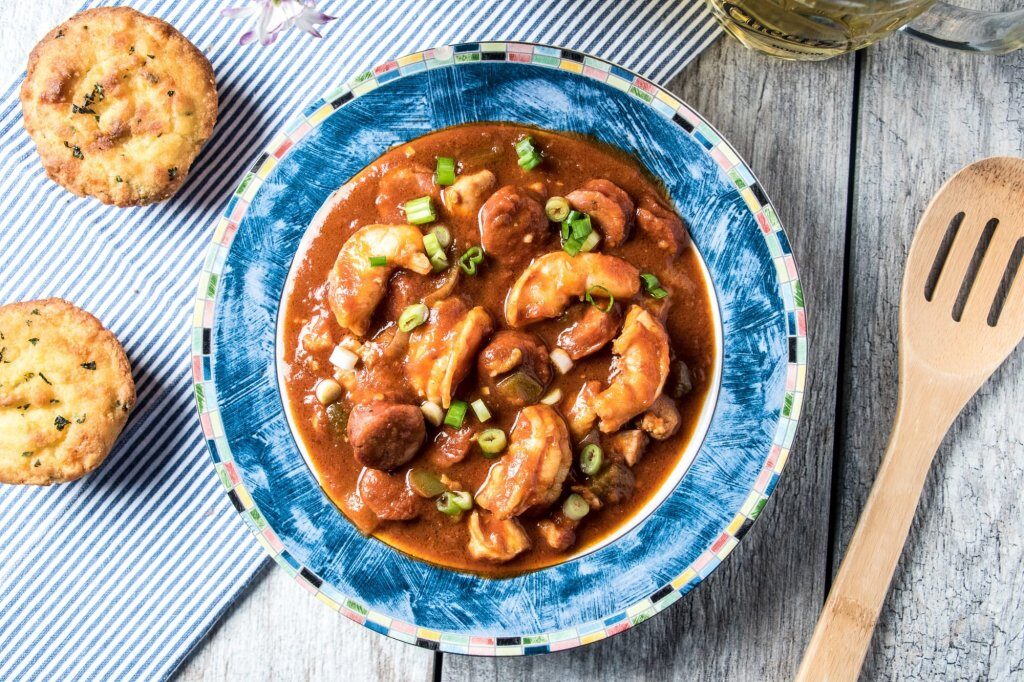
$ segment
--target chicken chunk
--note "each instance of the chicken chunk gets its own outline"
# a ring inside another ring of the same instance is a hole
[[[481,353],[478,362],[478,376],[486,395],[504,407],[519,408],[536,402],[552,379],[550,358],[544,341],[535,335],[523,331],[504,330],[495,335]]]
[[[572,453],[565,423],[554,409],[543,404],[525,407],[518,415],[512,429],[507,453],[491,467],[483,484],[475,496],[477,504],[500,518],[507,518],[545,507],[558,498],[572,461]]]
[[[378,225],[367,225],[356,231],[343,246],[328,277],[328,302],[340,326],[360,337],[365,335],[374,311],[386,293],[388,281],[395,269],[402,268],[424,275],[432,272],[432,267],[426,255],[420,230],[412,225]],[[371,265],[370,258],[386,258],[386,264],[382,266]]]
[[[582,188],[569,193],[566,197],[573,209],[589,215],[602,235],[604,245],[611,248],[621,245],[629,237],[634,217],[634,208],[632,200],[626,192],[610,181],[603,179],[593,179],[584,184]]]
[[[574,257],[563,251],[548,253],[533,260],[516,281],[506,297],[504,309],[507,322],[514,327],[521,327],[538,320],[558,317],[565,309],[573,298],[583,298],[587,291],[595,287],[602,287],[617,299],[628,300],[638,293],[640,284],[639,271],[624,259],[595,253],[581,253]]]
[[[382,177],[379,183],[377,197],[375,201],[378,213],[382,221],[392,223],[405,223],[406,219],[403,207],[406,202],[425,196],[430,196],[437,200],[439,196],[438,188],[433,181],[433,171],[419,164],[392,167]]]
[[[634,466],[642,457],[649,441],[648,436],[642,431],[638,429],[629,429],[605,436],[602,440],[604,449],[612,460],[625,462],[630,467]]]
[[[679,411],[674,401],[666,395],[662,393],[642,416],[638,426],[656,440],[666,440],[675,434],[679,429],[681,420]]]
[[[598,351],[614,339],[623,320],[621,307],[616,303],[607,312],[588,304],[574,307],[570,312],[572,324],[560,333],[557,339],[557,346],[561,348],[575,361]]]
[[[493,320],[483,307],[478,306],[469,310],[460,299],[447,299],[438,303],[431,309],[429,321],[412,332],[409,343],[409,353],[406,363],[406,374],[412,386],[422,398],[448,408],[458,385],[470,370],[476,351],[493,328]]]
[[[485,512],[473,511],[470,515],[468,523],[469,538],[468,549],[471,556],[476,559],[501,563],[509,561],[519,554],[530,549],[531,544],[528,535],[515,518],[501,518]]]
[[[654,195],[646,194],[641,197],[636,213],[636,221],[639,232],[656,243],[658,247],[668,252],[674,259],[690,242],[690,238],[687,230],[681,219],[669,208],[663,205]]]
[[[418,497],[408,487],[404,476],[391,474],[372,468],[364,468],[361,473],[357,482],[357,492],[363,503],[381,520],[394,521],[410,520],[416,518],[419,513]]]
[[[547,218],[539,201],[528,190],[513,186],[504,186],[491,195],[479,210],[479,224],[482,248],[492,258],[508,267],[516,267],[528,261],[537,248],[543,248],[551,236]]]
[[[475,218],[486,198],[492,191],[496,184],[496,178],[493,172],[485,169],[470,174],[458,176],[454,183],[442,190],[442,201],[449,214],[456,219],[463,220]]]
[[[627,422],[650,407],[661,393],[669,371],[669,339],[663,325],[647,311],[639,306],[633,305],[627,314],[622,331],[613,344],[612,351],[616,357],[613,363],[609,387],[596,396],[591,404],[600,419],[599,430],[604,433],[610,433],[618,430]]]
[[[537,525],[538,530],[543,540],[552,548],[560,551],[564,551],[574,544],[576,540],[575,530],[580,523],[570,519],[560,512],[556,512],[551,518],[540,521]]]

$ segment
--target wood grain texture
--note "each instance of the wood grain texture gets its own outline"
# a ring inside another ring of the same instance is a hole
[[[1007,288],[1006,267],[1015,268],[1013,252],[1024,243],[1024,158],[990,157],[970,164],[945,183],[930,203],[918,225],[907,258],[899,309],[899,394],[889,443],[799,670],[796,682],[856,680],[911,526],[935,455],[949,427],[967,402],[1024,338],[1024,279]],[[1007,298],[996,325],[990,313],[997,291],[1006,286]]]
[[[791,237],[805,287],[810,325],[810,391],[795,449],[780,486],[762,517],[725,563],[702,586],[656,618],[611,639],[563,654],[512,660],[474,659],[449,655],[443,658],[443,680],[490,679],[545,680],[649,679],[746,680],[791,678],[821,607],[824,587],[839,321],[852,103],[852,57],[819,64],[786,64],[751,53],[730,40],[720,40],[670,84],[669,88],[709,118],[752,166],[776,205]]]
[[[1024,52],[995,59],[943,51],[898,36],[868,50],[864,55],[851,258],[853,296],[848,321],[849,338],[840,458],[839,530],[833,546],[840,557],[877,471],[897,397],[897,306],[903,267],[914,228],[931,196],[947,178],[970,161],[996,154],[1022,155],[1024,144]],[[1024,615],[1024,542],[1021,534],[1024,428],[1019,409],[1024,396],[1024,355],[1019,348],[968,405],[949,433],[935,460],[863,670],[862,679],[1018,679],[1024,671],[1024,636],[1019,625]]]
[[[251,682],[290,680],[400,680],[404,682],[430,682],[433,678],[434,656],[432,652],[386,638],[345,618],[312,597],[275,565],[264,570],[248,593],[243,595],[177,673],[175,679],[185,682],[217,680],[244,680]]]

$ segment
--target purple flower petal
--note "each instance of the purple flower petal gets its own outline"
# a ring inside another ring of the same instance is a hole
[[[314,0],[254,0],[245,6],[222,9],[222,15],[229,18],[239,18],[256,17],[255,27],[241,36],[240,43],[244,45],[257,41],[264,46],[272,44],[282,32],[294,26],[315,37],[323,38],[317,26],[333,21],[335,17],[325,14],[316,8]]]

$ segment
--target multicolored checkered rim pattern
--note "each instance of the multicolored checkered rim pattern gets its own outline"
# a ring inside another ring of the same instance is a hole
[[[702,117],[673,96],[641,76],[597,58],[566,49],[523,43],[486,42],[440,47],[400,57],[363,72],[324,95],[274,137],[241,180],[216,228],[200,277],[193,321],[192,360],[197,406],[215,468],[233,506],[270,556],[309,593],[350,619],[386,636],[429,649],[461,654],[498,656],[534,654],[568,649],[616,635],[667,608],[711,573],[730,553],[758,517],[774,489],[788,458],[803,405],[807,346],[803,294],[790,244],[776,213],[753,174],[731,146]],[[479,61],[505,61],[532,64],[579,74],[604,82],[648,104],[698,140],[729,177],[758,223],[774,262],[787,315],[789,355],[785,397],[776,433],[753,489],[730,524],[692,564],[675,579],[619,613],[563,631],[506,637],[473,636],[423,628],[378,613],[338,592],[292,556],[262,516],[237,471],[221,420],[211,369],[211,344],[216,294],[227,253],[247,209],[267,177],[292,146],[348,102],[392,80],[426,70]]]

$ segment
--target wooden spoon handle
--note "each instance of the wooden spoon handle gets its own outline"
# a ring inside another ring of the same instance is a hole
[[[857,679],[893,574],[909,531],[930,465],[936,451],[959,408],[946,418],[951,406],[936,397],[925,397],[910,408],[904,409],[910,402],[901,397],[888,448],[796,677],[799,682],[852,681]]]

